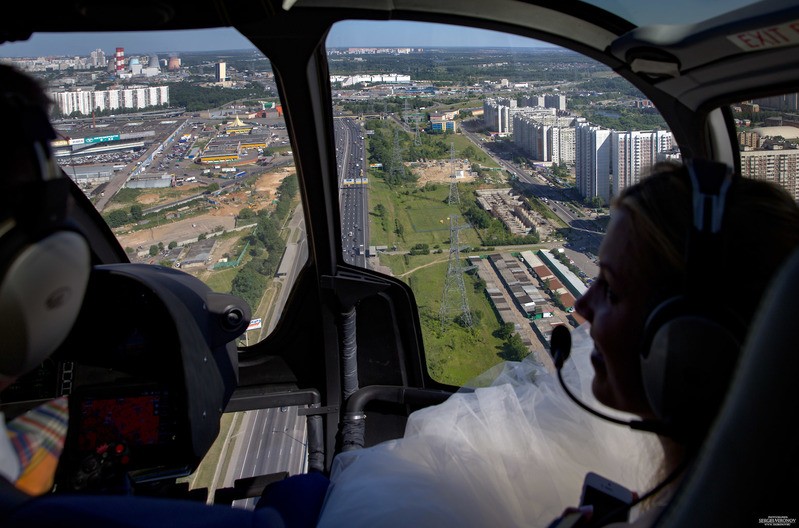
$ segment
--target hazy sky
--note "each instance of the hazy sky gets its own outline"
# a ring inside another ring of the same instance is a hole
[[[91,51],[100,48],[107,54],[112,54],[116,47],[124,47],[127,54],[144,54],[154,52],[165,54],[189,51],[212,51],[251,48],[252,44],[233,29],[213,29],[164,32],[130,32],[67,34],[63,33],[35,34],[28,41],[2,44],[0,48],[0,57],[31,57],[51,55],[76,55],[87,56]],[[496,32],[405,21],[377,22],[349,21],[339,23],[332,28],[328,41],[328,47],[427,47],[468,45],[483,47],[509,46],[524,47],[542,45],[537,41]]]

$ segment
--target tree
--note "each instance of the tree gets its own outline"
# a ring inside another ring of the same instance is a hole
[[[512,323],[503,323],[499,329],[495,331],[495,336],[505,341],[509,339],[513,334],[515,330],[515,325]]]
[[[132,220],[136,221],[140,220],[143,216],[143,211],[141,206],[137,204],[136,205],[132,205],[130,208],[130,216]]]
[[[155,256],[158,254],[159,250],[158,245],[154,245],[151,245],[149,249],[149,255],[151,256]]]
[[[170,241],[168,245],[169,250],[170,249],[174,249],[178,245],[176,241]]]
[[[527,347],[523,342],[518,334],[514,333],[506,340],[503,346],[503,350],[502,354],[504,358],[509,361],[520,361],[530,353]]]
[[[262,264],[256,260],[252,260],[243,266],[234,278],[231,285],[231,293],[244,299],[251,306],[257,306],[264,291],[266,286],[266,278],[258,272],[257,268]]]
[[[424,243],[420,243],[413,246],[410,250],[409,255],[425,255],[429,254],[429,245]]]
[[[254,218],[256,216],[252,209],[246,207],[242,209],[241,209],[238,215],[238,218],[243,220],[246,219]]]
[[[107,215],[106,220],[110,227],[119,227],[129,222],[129,216],[127,212],[121,209],[116,210],[112,211]]]
[[[588,206],[595,209],[600,209],[604,204],[604,199],[598,196],[593,196],[585,199],[584,203]]]

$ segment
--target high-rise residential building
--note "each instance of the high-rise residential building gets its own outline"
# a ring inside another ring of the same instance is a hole
[[[564,95],[550,94],[546,94],[544,97],[544,106],[547,108],[553,108],[557,110],[566,110],[566,98]]]
[[[59,111],[65,116],[69,116],[76,112],[83,115],[90,115],[94,109],[93,100],[93,92],[90,90],[74,90],[76,91],[56,92],[49,94],[54,101]]]
[[[525,95],[517,98],[519,106],[532,107],[545,107],[544,96],[540,95]]]
[[[116,110],[121,108],[134,109],[141,109],[154,106],[158,106],[169,103],[169,86],[134,86],[123,89],[103,90],[82,90],[55,92],[49,94],[62,114],[68,116],[76,112],[87,116],[94,111]]]
[[[739,145],[742,147],[747,147],[751,149],[756,149],[760,147],[760,136],[757,132],[749,131],[740,131],[738,133]]]
[[[517,109],[517,103],[516,99],[500,98],[495,99],[491,98],[487,98],[484,102],[484,125],[491,131],[497,132],[501,135],[505,135],[512,132],[512,110]]]
[[[90,59],[92,67],[104,67],[107,65],[107,61],[106,56],[103,50],[98,48],[90,53]]]
[[[533,159],[543,161],[557,163],[573,163],[575,159],[575,136],[573,126],[574,117],[557,117],[554,113],[554,109],[545,110],[540,107],[523,107],[518,109],[513,117],[513,137],[514,143]]]
[[[576,130],[574,126],[570,126],[568,127],[557,127],[557,138],[558,140],[557,157],[553,154],[552,162],[571,164],[576,161]]]
[[[218,62],[216,65],[216,82],[224,82],[228,80],[226,69],[226,62]]]
[[[585,123],[577,126],[575,130],[575,156],[576,186],[583,197],[589,199],[596,197],[601,198],[604,203],[608,203],[611,195],[610,183],[611,151],[611,138],[612,130]]]
[[[786,149],[777,147],[770,149],[740,151],[741,167],[741,176],[773,182],[785,188],[794,199],[799,201],[799,149],[790,148]]]
[[[613,131],[611,137],[611,164],[612,184],[611,195],[616,195],[627,187],[639,182],[642,176],[646,176],[646,171],[657,162],[658,153],[671,149],[673,142],[673,137],[670,131],[656,130],[652,131],[629,131],[623,132]]]

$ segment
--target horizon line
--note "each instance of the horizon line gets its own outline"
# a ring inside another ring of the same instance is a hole
[[[373,45],[346,45],[332,46],[325,48],[328,50],[335,50],[355,48],[374,49],[382,49],[413,48],[425,50],[440,49],[482,49],[486,50],[497,49],[552,49],[564,51],[574,51],[549,43],[545,43],[541,45],[527,46],[517,46],[453,45],[381,45],[377,46]],[[226,48],[213,50],[147,51],[130,51],[133,54],[143,54],[174,55],[182,53],[194,53],[205,54],[239,52],[256,52],[263,53],[255,47],[251,48]],[[81,56],[81,54],[69,53],[40,53],[38,54],[12,56],[0,56],[0,60],[5,59],[23,58],[44,57],[71,57],[76,55]],[[84,55],[88,55],[95,50],[92,50]],[[126,52],[130,50],[127,47]]]

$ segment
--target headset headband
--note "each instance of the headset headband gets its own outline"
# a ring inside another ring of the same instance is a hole
[[[686,261],[686,294],[690,295],[706,287],[706,280],[710,273],[718,270],[713,266],[718,263],[718,256],[722,250],[721,230],[726,204],[727,193],[733,181],[733,173],[730,167],[723,163],[701,159],[690,159],[685,162],[692,186],[693,223],[687,238]]]

